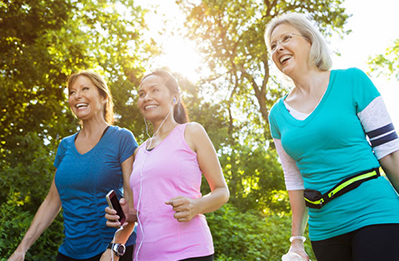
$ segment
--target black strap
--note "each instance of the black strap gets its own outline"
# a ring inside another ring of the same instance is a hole
[[[379,168],[370,170],[364,171],[353,176],[347,178],[338,183],[338,184],[328,191],[326,193],[322,194],[318,191],[315,190],[305,189],[304,194],[306,206],[319,209],[326,204],[332,200],[358,187],[362,183],[372,179],[378,178],[380,175]],[[356,178],[363,175],[368,173],[375,174],[358,180]],[[351,180],[355,180],[352,183]],[[339,187],[342,186],[342,188]]]

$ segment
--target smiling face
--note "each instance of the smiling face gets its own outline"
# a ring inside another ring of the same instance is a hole
[[[68,87],[69,95],[68,101],[71,109],[76,116],[81,120],[88,120],[94,117],[100,117],[104,119],[103,113],[104,109],[104,104],[106,103],[106,99],[102,96],[100,94],[99,90],[88,77],[84,76],[78,76],[71,86]]]
[[[288,76],[292,78],[295,74],[295,72],[303,70],[308,68],[309,64],[309,56],[311,44],[296,28],[288,24],[279,24],[273,31],[270,38],[271,42],[272,56],[273,62],[277,65],[278,69]]]
[[[138,94],[139,95],[138,104],[140,111],[145,118],[150,121],[163,120],[173,107],[174,105],[174,100],[175,96],[171,95],[170,91],[165,85],[165,79],[162,78],[156,75],[150,75],[144,79],[141,83]]]

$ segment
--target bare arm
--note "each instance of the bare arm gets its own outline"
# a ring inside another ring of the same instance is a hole
[[[304,231],[306,227],[308,216],[308,211],[304,199],[303,195],[304,189],[303,180],[301,176],[298,168],[295,162],[285,151],[283,147],[280,139],[274,139],[277,151],[280,158],[284,173],[284,177],[289,196],[292,213],[292,223],[291,236],[303,236]],[[301,255],[306,260],[308,260],[308,256],[304,249],[303,241],[299,239],[296,239],[291,243],[290,252],[294,252]]]
[[[216,210],[228,201],[229,195],[229,191],[225,180],[222,171],[216,152],[205,130],[200,124],[195,123],[191,123],[187,125],[185,133],[186,142],[197,155],[199,166],[209,185],[212,192],[200,198],[192,199],[181,197],[172,198],[167,204],[171,204],[176,212],[174,217],[181,222],[188,222],[195,216],[201,213],[208,213]]]
[[[13,254],[8,260],[11,261],[20,260],[24,260],[25,255],[28,250],[31,246],[45,230],[53,221],[59,212],[61,207],[61,202],[57,188],[56,189],[54,178],[53,180],[50,189],[45,199],[40,206],[29,228],[24,237]]]
[[[115,235],[114,239],[114,243],[120,243],[125,244],[128,239],[133,231],[135,224],[134,220],[135,216],[133,194],[129,184],[130,176],[132,171],[132,167],[134,159],[134,156],[132,155],[121,164],[123,177],[124,195],[124,199],[121,199],[121,205],[123,208],[128,221],[128,224],[123,227],[123,230],[121,230]],[[113,222],[119,218],[116,215],[116,210],[110,209],[108,206],[106,209],[107,214],[105,216],[107,220],[107,226],[118,227],[122,225],[118,222]],[[116,261],[120,259],[116,255],[111,249],[107,249],[101,257],[101,261],[109,260],[114,260]],[[111,223],[108,219],[113,220]],[[115,257],[112,259],[111,254]],[[134,217],[132,221],[132,216]]]
[[[399,151],[396,151],[384,157],[379,160],[381,165],[383,169],[390,181],[393,186],[397,192],[398,194],[399,192]]]
[[[133,160],[134,162],[134,157],[132,154],[132,156],[125,160],[122,164],[123,179],[124,189],[124,198],[128,207],[128,212],[130,213],[127,213],[128,219],[132,222],[128,222],[128,225],[124,226],[124,227],[123,231],[120,231],[115,237],[115,242],[118,243],[125,243],[128,239],[132,232],[134,228],[136,215],[134,208],[133,193],[130,187],[129,181],[132,170]]]
[[[291,236],[303,236],[307,224],[308,216],[308,210],[305,204],[303,193],[303,190],[288,190],[292,214],[292,225]],[[302,240],[298,239],[292,241],[290,251],[294,252],[299,254],[307,260],[308,260],[308,256],[304,250],[304,246]]]

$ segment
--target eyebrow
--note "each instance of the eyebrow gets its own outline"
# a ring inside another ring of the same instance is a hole
[[[157,84],[152,84],[154,85],[150,85],[148,88],[148,89],[152,89],[152,88],[160,86]],[[143,91],[144,91],[142,87],[140,85],[138,92]]]

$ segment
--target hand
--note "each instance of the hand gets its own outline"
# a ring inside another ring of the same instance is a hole
[[[113,227],[118,228],[123,225],[124,226],[125,226],[130,222],[135,222],[135,211],[129,211],[129,208],[127,203],[125,199],[121,197],[120,202],[120,204],[124,213],[126,217],[126,221],[122,224],[118,221],[120,217],[117,215],[117,211],[108,207],[105,208],[105,213],[106,211],[105,217],[107,220],[106,225],[109,227]]]
[[[25,258],[25,252],[22,252],[16,251],[11,255],[13,256],[9,257],[8,261],[23,261]]]
[[[100,261],[113,261],[111,260],[118,261],[119,259],[119,258],[111,249],[107,249],[102,255],[100,259]],[[113,254],[113,258],[112,260],[112,256]]]
[[[292,243],[291,244],[291,248],[290,246],[289,252],[293,252],[299,255],[305,259],[307,261],[309,261],[309,258],[307,254],[304,249],[304,245],[302,241],[299,239],[295,240],[294,239]]]
[[[194,217],[199,214],[195,199],[193,199],[181,196],[176,197],[172,198],[168,201],[164,203],[173,207],[173,209],[176,213],[174,214],[174,218],[176,218],[178,222],[188,222]]]

